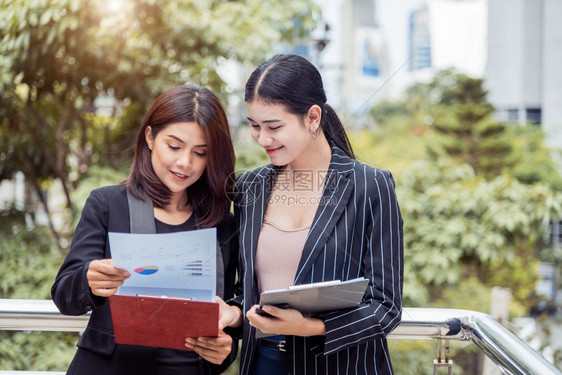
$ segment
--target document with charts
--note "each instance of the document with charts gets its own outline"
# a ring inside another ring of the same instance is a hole
[[[129,271],[131,275],[118,290],[117,295],[187,299],[195,301],[214,301],[216,290],[216,228],[203,229],[183,232],[150,234],[109,233],[109,240],[114,266]]]

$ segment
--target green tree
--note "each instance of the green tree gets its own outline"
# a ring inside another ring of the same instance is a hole
[[[46,228],[26,229],[24,214],[18,211],[5,211],[0,212],[0,270],[2,277],[0,281],[0,297],[5,298],[32,299],[50,299],[50,289],[59,266],[63,259],[63,255],[54,244]],[[0,331],[0,370],[28,370],[33,369],[38,371],[55,370],[64,370],[69,364],[75,349],[75,344],[78,337],[76,333],[20,331]]]
[[[481,282],[490,287],[494,285],[509,287],[513,290],[515,299],[522,306],[530,306],[528,298],[532,297],[536,278],[536,272],[522,272],[535,268],[538,261],[536,257],[546,228],[543,223],[562,215],[562,195],[554,192],[544,185],[525,185],[508,176],[501,176],[489,181],[475,175],[469,165],[458,166],[442,158],[436,163],[425,161],[417,161],[399,177],[399,199],[405,220],[406,276],[405,296],[415,305],[425,305],[436,297],[433,292],[439,293],[440,287],[455,285],[470,275],[475,275]],[[522,314],[525,310],[519,309],[517,313]]]
[[[380,125],[384,125],[390,119],[396,117],[402,116],[406,116],[409,114],[406,107],[404,102],[400,101],[384,101],[372,107],[369,112],[375,121],[376,124]]]
[[[527,184],[531,184],[539,182],[545,183],[555,190],[562,191],[562,177],[556,164],[552,158],[553,153],[556,151],[545,145],[545,134],[543,130],[535,125],[530,124],[525,126],[514,126],[509,129],[513,140],[512,144],[514,152],[516,155],[517,163],[513,166],[512,171],[513,175],[520,181]],[[558,150],[559,155],[561,150]]]
[[[91,187],[119,182],[129,163],[132,139],[149,104],[157,94],[172,86],[188,82],[208,86],[224,99],[228,93],[225,82],[218,71],[221,63],[227,60],[254,65],[270,56],[278,45],[305,38],[314,27],[318,7],[310,2],[264,2],[260,0],[223,1],[219,0],[122,0],[109,3],[92,0],[36,0],[22,1],[0,0],[0,167],[0,180],[11,179],[15,172],[21,171],[47,209],[45,193],[54,180],[60,181],[66,196],[66,209],[78,212]],[[3,298],[49,298],[48,291],[64,254],[55,247],[66,249],[68,245],[51,224],[55,242],[40,226],[29,232],[23,224],[23,213],[17,210],[2,211],[0,230],[8,227],[11,231],[0,235],[0,269],[3,275],[0,286]],[[1,369],[36,370],[64,370],[75,349],[76,338],[58,333],[1,332],[0,365]],[[107,113],[102,115],[94,111],[101,98],[109,102]],[[121,4],[119,9],[112,9],[113,4]]]
[[[352,135],[352,143],[359,158],[369,164],[391,170],[395,177],[400,206],[404,217],[405,277],[404,294],[406,306],[445,307],[489,312],[491,286],[503,286],[512,289],[511,317],[526,315],[537,300],[534,290],[538,278],[536,268],[541,258],[557,261],[561,257],[544,243],[548,222],[562,216],[562,198],[558,186],[561,177],[551,156],[553,151],[544,146],[544,133],[536,126],[503,126],[491,118],[492,108],[487,101],[482,81],[447,71],[438,74],[430,83],[416,83],[408,89],[404,100],[375,106],[372,111],[380,127]],[[431,373],[429,358],[434,350],[434,344],[413,343],[393,339],[389,344],[397,373]],[[456,364],[468,373],[477,355],[467,347],[458,349],[453,355]]]
[[[125,0],[110,3],[121,5],[115,10],[110,4],[93,0],[33,0],[22,2],[0,0],[0,95],[2,102],[0,113],[0,161],[0,179],[11,178],[16,171],[23,171],[42,202],[46,201],[44,184],[51,179],[59,180],[65,193],[68,209],[72,209],[71,192],[93,162],[119,167],[129,158],[133,135],[147,106],[159,92],[174,85],[191,82],[208,86],[222,95],[225,84],[217,69],[220,63],[228,59],[245,63],[257,63],[273,52],[275,43],[289,42],[305,37],[313,28],[317,7],[307,2],[264,2],[257,0],[230,1],[214,0],[159,1],[149,0]],[[100,98],[109,99],[111,112],[105,117],[96,116],[92,112]],[[58,239],[55,228],[51,228]]]
[[[450,71],[444,71],[439,73],[429,85],[436,101],[430,111],[437,142],[432,143],[430,150],[435,153],[442,149],[446,154],[471,166],[477,175],[481,175],[488,178],[493,178],[513,166],[516,161],[513,157],[511,143],[512,139],[505,125],[493,118],[494,107],[486,100],[487,92],[483,87],[483,80]]]

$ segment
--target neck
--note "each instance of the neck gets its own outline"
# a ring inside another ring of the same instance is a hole
[[[322,132],[320,132],[314,141],[312,141],[308,150],[301,155],[286,166],[287,171],[319,171],[328,170],[332,154],[331,147],[329,143]]]
[[[176,212],[183,212],[190,211],[190,206],[187,202],[187,194],[184,190],[184,192],[172,194],[169,204],[162,208],[167,212],[171,213]]]
[[[154,208],[154,214],[157,219],[167,224],[176,225],[184,223],[192,214],[192,210],[191,206],[187,202],[187,198],[186,193],[181,193],[172,195],[171,200],[169,204],[162,208]]]

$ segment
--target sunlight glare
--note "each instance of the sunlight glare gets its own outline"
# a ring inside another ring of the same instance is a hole
[[[108,7],[110,11],[115,12],[119,12],[123,7],[123,1],[121,0],[110,0],[108,4]]]

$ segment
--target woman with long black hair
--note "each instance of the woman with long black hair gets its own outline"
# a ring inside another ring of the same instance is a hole
[[[342,123],[327,102],[320,73],[307,59],[295,55],[277,55],[260,65],[251,75],[246,85],[245,96],[252,137],[262,147],[272,163],[239,176],[236,186],[235,212],[239,234],[242,295],[231,301],[228,320],[231,326],[244,326],[240,373],[246,374],[389,374],[393,372],[385,337],[400,323],[403,279],[403,222],[395,193],[395,182],[390,172],[365,165],[356,160]],[[263,305],[263,310],[272,316],[264,316],[256,311],[261,291],[297,285],[334,280],[344,281],[361,277],[367,278],[369,283],[360,306],[347,310],[326,312],[313,317],[304,317],[298,310]],[[265,338],[255,338],[258,329],[263,333],[273,335]]]

